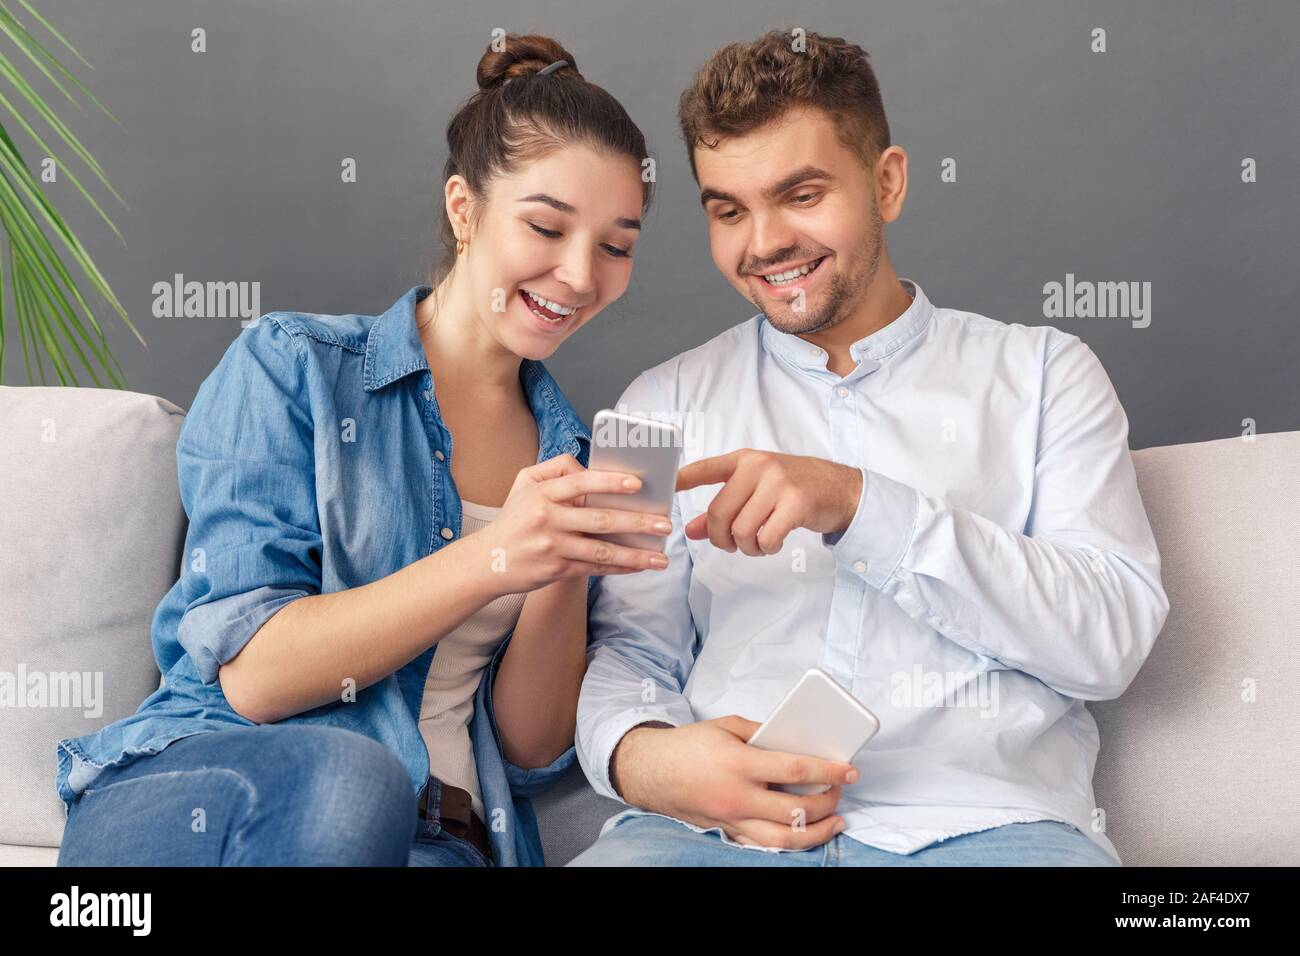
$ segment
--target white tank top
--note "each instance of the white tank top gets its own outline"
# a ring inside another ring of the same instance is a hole
[[[516,625],[526,594],[503,595],[489,603],[438,642],[424,690],[419,723],[419,728],[429,754],[430,773],[438,779],[470,792],[474,811],[490,827],[492,823],[483,806],[469,731],[475,696],[485,668],[503,639]],[[462,538],[489,524],[501,509],[462,500]]]

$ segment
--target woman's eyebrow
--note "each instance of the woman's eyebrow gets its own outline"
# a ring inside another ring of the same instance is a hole
[[[570,204],[544,193],[535,193],[518,199],[519,202],[540,202],[566,214],[572,214],[577,212],[577,208]],[[641,219],[620,217],[615,220],[615,224],[621,228],[641,230]]]
[[[571,214],[577,211],[575,207],[569,204],[547,194],[541,193],[535,193],[521,198],[516,201],[523,202],[539,202],[547,205],[561,212]]]

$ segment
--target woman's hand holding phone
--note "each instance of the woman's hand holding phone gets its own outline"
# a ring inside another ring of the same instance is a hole
[[[667,567],[667,558],[660,552],[621,546],[588,535],[621,532],[666,536],[672,528],[668,520],[659,515],[608,508],[584,508],[586,494],[634,494],[641,486],[640,478],[626,473],[587,470],[574,456],[565,453],[520,471],[499,514],[491,523],[465,541],[477,539],[496,581],[493,590],[501,594],[531,591],[564,578],[627,573]]]

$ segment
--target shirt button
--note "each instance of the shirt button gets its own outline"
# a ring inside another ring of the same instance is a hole
[[[443,538],[449,540],[454,537],[453,531],[447,527],[442,528],[440,533]]]
[[[431,400],[433,396],[432,390],[426,390],[422,393],[425,400]]]
[[[440,450],[435,450],[434,454],[435,458],[439,461],[444,461],[445,457],[444,453]]]
[[[855,572],[862,574],[866,572],[867,566],[864,561],[859,560],[854,563],[852,567]]]
[[[818,347],[814,347],[810,349],[809,354],[814,357],[820,356],[822,350]]]
[[[837,394],[841,397],[845,397],[849,395],[849,391],[845,386],[841,386],[836,389]]]
[[[943,625],[943,619],[937,615],[933,615],[928,618],[928,624],[932,627],[937,629]]]

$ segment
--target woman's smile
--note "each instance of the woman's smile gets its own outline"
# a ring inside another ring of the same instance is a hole
[[[517,297],[530,315],[535,325],[546,333],[553,334],[566,329],[580,311],[579,307],[565,306],[531,292],[521,287]]]

